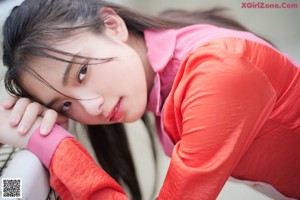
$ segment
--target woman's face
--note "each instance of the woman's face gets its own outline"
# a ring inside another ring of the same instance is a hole
[[[36,98],[44,104],[56,110],[66,113],[66,115],[77,121],[87,124],[107,124],[119,122],[132,122],[140,118],[145,111],[147,99],[147,89],[143,65],[140,57],[134,49],[111,34],[98,34],[87,32],[75,36],[66,42],[53,45],[55,49],[80,56],[101,59],[99,60],[82,58],[52,53],[54,56],[71,61],[70,63],[53,59],[40,57],[32,59],[31,65],[32,69],[36,72],[48,83],[55,88],[55,90],[40,81],[29,73],[23,73],[21,80],[27,90]]]

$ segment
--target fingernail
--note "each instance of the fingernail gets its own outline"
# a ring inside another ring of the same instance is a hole
[[[19,128],[17,129],[19,133],[26,133],[27,127],[25,124],[21,124],[17,127]]]
[[[5,100],[3,103],[4,106],[11,106],[12,103],[11,100]]]
[[[45,135],[49,132],[48,131],[47,127],[43,127],[40,129],[40,133],[43,135]]]
[[[5,108],[6,108],[11,105],[6,101],[0,101],[0,105],[4,107]]]

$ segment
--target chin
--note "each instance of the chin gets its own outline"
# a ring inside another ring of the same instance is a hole
[[[140,119],[141,119],[144,114],[146,110],[142,110],[140,111],[135,113],[131,113],[129,116],[125,116],[124,121],[122,122],[126,123],[130,123],[135,122]]]
[[[140,119],[141,119],[143,115],[144,115],[147,110],[147,100],[146,98],[144,99],[137,99],[134,101],[130,102],[129,106],[125,108],[125,112],[124,110],[125,115],[123,116],[123,120],[120,120],[124,123],[130,123],[135,122]],[[134,102],[134,104],[131,103]]]

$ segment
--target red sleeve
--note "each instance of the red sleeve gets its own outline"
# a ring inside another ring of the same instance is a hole
[[[50,184],[60,197],[64,200],[97,200],[101,199],[110,200],[124,200],[128,198],[120,185],[95,163],[93,159],[80,143],[74,139],[72,135],[58,125],[55,125],[50,134],[46,136],[42,136],[38,129],[32,134],[27,145],[27,149],[34,153],[49,170],[50,174]]]
[[[172,91],[165,103],[164,114],[165,129],[170,134],[173,141],[177,141],[172,155],[170,164],[165,181],[159,195],[159,200],[180,200],[184,199],[195,200],[209,200],[216,199],[226,181],[245,152],[270,114],[275,102],[276,94],[267,77],[245,57],[238,54],[224,51],[219,48],[200,48],[197,52],[193,53],[182,65],[175,80]]]
[[[79,142],[72,138],[66,138],[59,144],[51,161],[50,170],[50,179],[51,185],[63,200],[79,200],[86,199],[97,200],[101,199],[110,200],[124,200],[128,198],[122,188],[102,169],[94,162],[92,158]]]

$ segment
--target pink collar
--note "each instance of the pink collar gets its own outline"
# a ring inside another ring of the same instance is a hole
[[[168,63],[173,54],[174,48],[175,48],[176,38],[176,31],[172,29],[163,31],[158,31],[146,30],[144,33],[148,50],[148,57],[150,64],[155,72],[158,72],[162,70]]]

